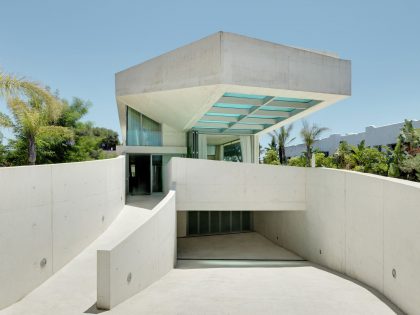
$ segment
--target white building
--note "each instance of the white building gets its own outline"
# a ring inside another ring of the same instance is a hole
[[[371,126],[366,127],[364,132],[341,135],[339,134],[333,134],[326,138],[319,140],[314,144],[314,148],[326,153],[326,155],[331,155],[335,153],[341,141],[345,141],[351,145],[358,145],[363,140],[365,140],[365,145],[369,147],[376,147],[387,146],[391,148],[395,146],[400,131],[404,124],[404,122],[377,127]],[[299,156],[306,151],[305,144],[299,144],[286,147],[286,156],[287,158]],[[420,128],[420,120],[413,120],[413,126],[416,128]]]

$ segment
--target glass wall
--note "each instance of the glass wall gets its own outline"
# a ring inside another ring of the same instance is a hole
[[[127,132],[126,145],[133,146],[162,146],[162,138],[161,125],[146,116],[127,106]]]
[[[248,232],[252,230],[251,213],[250,211],[188,211],[187,224],[187,235],[199,235],[220,234],[233,233]]]
[[[223,158],[225,161],[242,162],[242,156],[241,145],[239,141],[235,142],[230,144],[224,145],[224,154]]]

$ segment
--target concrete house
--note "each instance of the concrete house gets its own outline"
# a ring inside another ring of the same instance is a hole
[[[75,163],[7,168],[0,171],[0,237],[0,315],[32,314],[36,315],[97,314],[106,310],[109,315],[142,314],[405,314],[420,314],[419,285],[420,239],[420,183],[343,170],[266,165],[259,165],[259,138],[264,134],[351,96],[351,63],[334,54],[286,46],[230,33],[220,32],[117,73],[115,78],[116,97],[123,140],[122,146],[116,147],[121,156],[113,159]]]
[[[131,195],[152,193],[166,191],[164,174],[170,157],[187,157],[203,159],[238,161],[248,163],[259,163],[259,136],[339,101],[351,95],[351,62],[331,54],[290,47],[230,33],[219,32],[210,36],[137,65],[116,74],[116,96],[124,145],[117,150],[127,155],[126,192]],[[199,226],[192,225],[192,215],[200,222],[200,213],[192,213],[189,222],[190,233],[208,233],[209,231],[199,231]],[[245,230],[250,228],[250,215],[244,214],[247,219],[243,223]]]
[[[151,161],[151,165],[165,165],[171,156],[186,156],[194,158],[221,160],[229,158],[231,144],[236,143],[241,153],[240,160],[247,163],[256,163],[258,159],[258,140],[259,136],[328,106],[351,95],[351,63],[335,55],[285,46],[230,33],[219,32],[210,36],[127,69],[116,74],[116,96],[124,145],[118,149],[134,161],[142,156]],[[134,193],[161,191],[161,177],[149,175],[139,181],[151,179],[152,185],[143,186],[137,191],[136,182],[129,186]]]

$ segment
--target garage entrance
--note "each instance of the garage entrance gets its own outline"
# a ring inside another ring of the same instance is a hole
[[[233,233],[248,232],[252,230],[251,213],[250,211],[189,211],[187,218],[187,236],[200,235],[224,234]]]

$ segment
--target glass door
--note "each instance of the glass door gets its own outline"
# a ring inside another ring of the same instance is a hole
[[[151,193],[151,168],[150,155],[131,155],[130,153],[129,158],[128,168],[129,184],[129,195],[145,195]]]
[[[152,192],[161,192],[163,191],[162,178],[162,155],[152,155],[151,175],[152,181]]]

